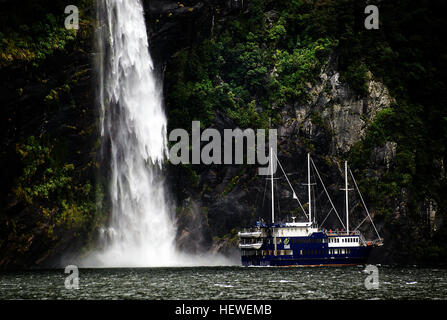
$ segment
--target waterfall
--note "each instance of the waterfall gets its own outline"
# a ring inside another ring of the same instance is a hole
[[[109,186],[109,194],[111,209],[108,222],[101,228],[99,244],[95,250],[85,255],[79,263],[82,267],[142,267],[165,266],[227,265],[234,265],[235,261],[217,254],[203,253],[199,255],[190,255],[177,251],[175,245],[176,228],[167,199],[162,171],[162,165],[168,156],[167,145],[167,120],[163,109],[161,85],[158,84],[149,50],[143,9],[140,0],[97,0],[97,11],[98,26],[96,34],[98,53],[98,94],[101,128],[102,162],[108,166]]]
[[[101,121],[101,138],[103,146],[107,149],[110,166],[109,188],[111,204],[110,220],[101,233],[102,250],[96,254],[97,264],[104,266],[156,266],[171,265],[177,263],[174,243],[176,230],[167,202],[161,167],[167,155],[167,122],[162,103],[162,91],[156,80],[153,62],[150,56],[143,9],[139,0],[98,0],[98,19],[100,23],[97,36],[99,50],[101,55],[99,65],[99,98]]]

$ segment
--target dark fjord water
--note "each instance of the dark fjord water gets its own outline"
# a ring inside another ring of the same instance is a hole
[[[365,287],[365,280],[368,275],[362,266],[355,267],[281,268],[206,267],[170,268],[85,269],[79,269],[79,289],[66,289],[64,284],[67,274],[62,270],[52,270],[13,272],[0,272],[0,299],[208,299],[282,299],[286,300],[299,299],[447,299],[447,269],[409,268],[379,266],[379,289],[369,291]]]

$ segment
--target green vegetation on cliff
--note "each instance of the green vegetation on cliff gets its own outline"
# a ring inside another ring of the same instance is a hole
[[[97,222],[96,202],[103,197],[103,188],[95,182],[96,168],[95,154],[96,126],[93,89],[90,81],[92,66],[88,55],[91,51],[93,27],[89,11],[94,2],[88,1],[76,1],[80,11],[80,30],[67,30],[64,26],[66,2],[62,1],[27,1],[21,2],[7,1],[2,4],[0,38],[1,128],[1,170],[2,190],[0,218],[0,267],[17,267],[39,265],[63,254],[65,250],[82,245]]]

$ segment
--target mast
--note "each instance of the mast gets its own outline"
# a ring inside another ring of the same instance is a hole
[[[272,209],[272,231],[273,235],[274,251],[274,256],[278,255],[277,254],[277,247],[276,234],[274,228],[274,193],[273,174],[273,150],[274,149],[270,148],[270,158],[271,178],[271,189]]]
[[[274,192],[273,175],[273,150],[274,149],[270,148],[270,160],[271,178],[271,192],[272,210],[271,208],[272,214],[272,225],[273,225],[275,221],[274,218]]]
[[[349,211],[348,190],[348,176],[347,165],[347,161],[345,161],[345,192],[346,210],[346,229],[348,235],[349,233]]]
[[[308,170],[308,197],[309,215],[309,222],[312,223],[312,215],[311,198],[311,188],[310,171],[310,153],[308,153],[308,164],[307,162]]]

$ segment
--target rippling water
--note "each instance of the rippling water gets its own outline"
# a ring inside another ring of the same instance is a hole
[[[375,290],[367,290],[364,283],[368,274],[363,271],[365,267],[359,267],[276,268],[210,267],[166,268],[89,269],[79,269],[79,289],[66,289],[64,284],[67,274],[62,270],[7,272],[0,272],[0,299],[208,299],[364,299],[447,299],[447,269],[379,267],[379,288]]]

